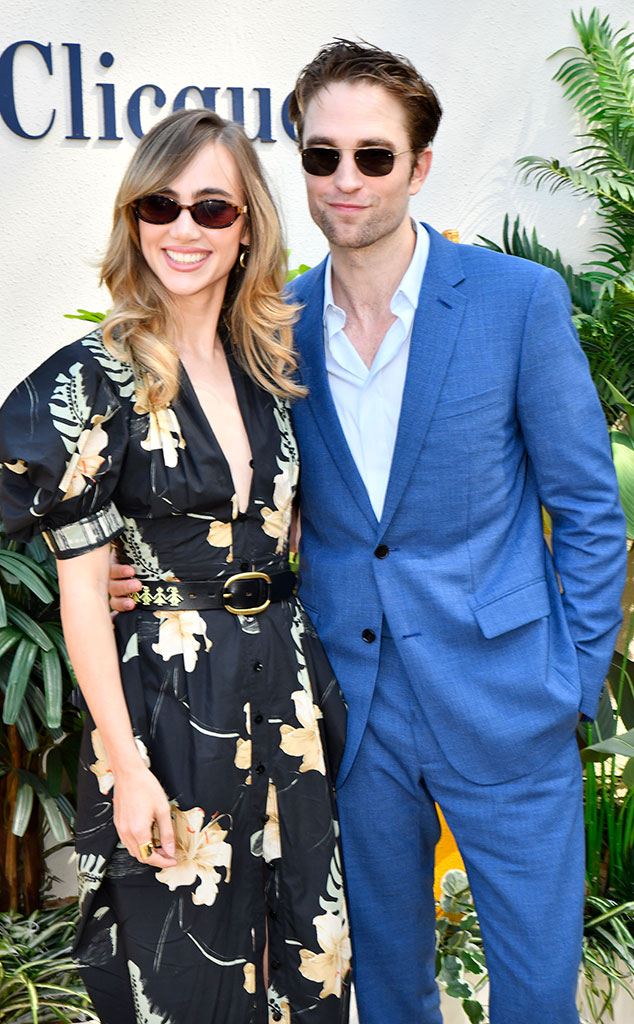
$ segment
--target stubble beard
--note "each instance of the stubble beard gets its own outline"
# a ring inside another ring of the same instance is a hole
[[[378,215],[364,224],[354,228],[341,224],[325,210],[320,210],[318,216],[313,218],[330,245],[356,250],[366,248],[387,236],[397,229],[398,223]]]
[[[337,218],[329,214],[328,210],[321,209],[312,219],[323,232],[328,243],[341,249],[365,249],[386,238],[396,230],[400,223],[400,217],[382,216],[378,213],[364,224],[356,226],[342,224]]]

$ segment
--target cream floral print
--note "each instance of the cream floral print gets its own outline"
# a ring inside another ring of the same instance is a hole
[[[96,775],[98,782],[100,792],[105,795],[113,788],[115,780],[113,772],[109,766],[104,745],[98,730],[94,729],[91,733],[91,740],[96,760],[90,767],[90,771]],[[148,755],[146,746],[140,738],[135,737],[135,744],[144,764],[150,768],[150,760]]]
[[[317,940],[322,952],[316,953],[306,949],[300,949],[301,965],[299,969],[303,976],[313,981],[322,983],[320,998],[335,994],[340,999],[343,985],[349,971],[352,952],[347,921],[338,915],[328,912],[313,919],[317,934]]]
[[[66,471],[59,485],[64,494],[65,501],[82,493],[86,486],[88,480],[96,476],[105,461],[104,457],[99,454],[106,446],[108,442],[108,436],[101,426],[104,416],[94,415],[91,421],[93,425],[91,429],[87,429],[82,432],[77,443],[77,449],[69,461]]]
[[[301,773],[313,770],[325,774],[325,763],[319,730],[318,721],[322,716],[320,709],[313,703],[312,696],[304,690],[294,692],[291,696],[295,705],[296,715],[300,723],[300,728],[295,728],[289,725],[285,724],[280,727],[281,740],[280,747],[286,754],[297,757],[302,757],[302,763],[299,769]]]
[[[255,993],[256,987],[256,982],[255,963],[246,963],[243,968],[244,976],[244,981],[243,986],[246,991],[251,994]]]
[[[250,717],[250,703],[246,703],[243,709],[245,713],[246,723],[246,731],[248,735],[249,739],[238,738],[236,745],[236,752],[234,760],[235,766],[242,770],[250,770],[252,762],[252,747]]]
[[[266,862],[270,863],[282,857],[279,813],[276,787],[273,782],[269,780],[266,809],[265,813],[268,819],[264,824],[262,844],[262,854]]]
[[[232,522],[227,522],[213,519],[210,524],[207,536],[207,542],[213,547],[229,549],[226,559],[230,563],[233,559],[233,533]],[[232,510],[232,520],[235,520],[239,512],[238,495],[234,493],[231,500]]]
[[[278,1024],[291,1024],[290,1007],[287,996],[278,994],[274,986],[269,985],[268,996],[269,1022],[273,1024],[274,1020]]]
[[[135,1006],[137,1024],[174,1024],[172,1018],[157,1011],[152,1006],[144,987],[143,980],[140,969],[134,961],[128,960],[128,968]]]
[[[157,873],[156,878],[168,886],[172,891],[179,886],[191,886],[199,877],[200,883],[192,895],[193,904],[211,906],[215,902],[220,881],[230,882],[232,850],[230,844],[225,841],[228,831],[222,828],[218,821],[211,821],[203,829],[204,811],[200,808],[194,808],[184,812],[174,806],[172,811],[175,839],[177,865],[165,868]],[[217,868],[225,868],[223,877]]]
[[[158,642],[152,645],[152,649],[166,661],[175,656],[182,655],[184,660],[184,667],[187,672],[193,672],[198,659],[198,652],[201,646],[200,641],[196,639],[196,634],[204,638],[205,651],[211,650],[212,642],[206,635],[207,627],[205,621],[196,610],[182,611],[158,611],[153,613],[160,621]]]
[[[173,469],[178,463],[178,449],[183,449],[185,445],[180,426],[174,410],[170,407],[155,409],[150,405],[147,384],[141,382],[136,389],[136,401],[133,409],[138,415],[148,414],[148,433],[145,440],[141,441],[141,447],[148,451],[157,450],[162,450],[165,466]]]
[[[266,507],[261,510],[261,514],[264,520],[263,529],[268,536],[277,539],[276,552],[282,554],[291,522],[293,499],[298,478],[299,465],[277,459],[280,472],[274,478],[274,485],[273,501],[275,506],[274,510]]]
[[[5,462],[4,465],[5,467],[15,473],[19,474],[23,474],[27,472],[28,468],[25,462],[21,460],[18,460],[14,462]]]
[[[89,894],[98,890],[104,876],[107,865],[107,860],[100,854],[95,855],[91,853],[79,855],[77,873],[79,907],[81,911],[84,902]]]

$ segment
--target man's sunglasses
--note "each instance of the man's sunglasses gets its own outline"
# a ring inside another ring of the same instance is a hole
[[[304,170],[309,174],[317,176],[328,176],[334,174],[340,161],[342,152],[353,152],[356,165],[363,175],[373,177],[386,176],[392,171],[395,158],[403,153],[412,152],[411,150],[394,153],[387,148],[369,147],[346,150],[328,147],[314,146],[302,150],[302,162]]]
[[[184,209],[189,211],[194,221],[199,225],[206,228],[217,229],[229,227],[234,223],[238,216],[247,212],[248,205],[240,206],[230,201],[221,199],[204,199],[193,204],[181,204],[169,197],[161,194],[152,194],[139,198],[134,204],[135,212],[138,218],[150,224],[163,225],[175,221]]]

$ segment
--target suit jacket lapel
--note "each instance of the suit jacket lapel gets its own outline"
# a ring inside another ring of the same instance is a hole
[[[325,260],[317,270],[311,290],[303,296],[305,306],[300,320],[295,328],[295,338],[299,357],[302,382],[309,388],[308,402],[324,441],[345,483],[351,492],[359,508],[374,531],[377,527],[377,521],[366,489],[346,441],[335,407],[325,368],[324,347],[323,308]],[[307,457],[315,457],[314,451]]]
[[[413,327],[408,365],[393,459],[380,528],[380,534],[384,533],[400,501],[422,446],[450,360],[467,301],[456,287],[464,277],[455,243],[446,240],[426,224],[430,237],[430,250]]]

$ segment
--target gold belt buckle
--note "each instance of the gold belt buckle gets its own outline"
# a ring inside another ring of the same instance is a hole
[[[262,604],[258,606],[249,608],[235,608],[227,602],[234,596],[229,592],[223,592],[222,596],[225,610],[236,615],[252,615],[257,614],[265,610],[271,604],[270,597]],[[233,575],[225,581],[225,586],[229,587],[233,583],[237,581],[255,579],[264,579],[270,586],[271,582],[270,576],[265,573],[259,572],[245,572]]]

